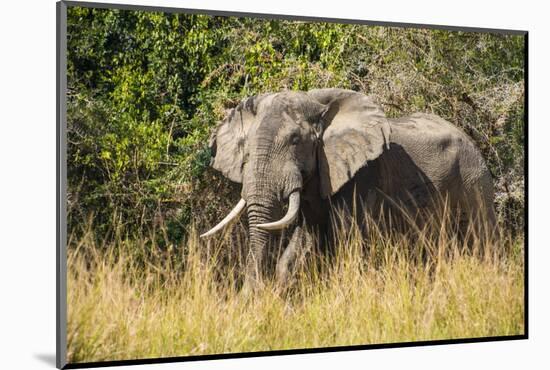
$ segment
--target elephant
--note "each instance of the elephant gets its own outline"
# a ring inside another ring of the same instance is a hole
[[[244,288],[254,290],[261,286],[266,273],[266,259],[275,234],[284,229],[289,242],[276,258],[274,272],[276,280],[283,284],[290,276],[292,268],[317,237],[312,230],[326,234],[335,203],[353,209],[353,202],[360,199],[367,212],[378,214],[401,208],[418,214],[434,212],[436,196],[444,196],[449,205],[460,212],[460,218],[468,221],[480,216],[485,224],[494,227],[496,221],[493,205],[493,187],[491,174],[479,150],[464,132],[438,115],[419,113],[395,119],[387,117],[381,107],[372,96],[346,89],[326,88],[307,91],[286,91],[256,95],[243,100],[215,127],[210,140],[212,158],[211,166],[233,182],[242,184],[241,199],[232,211],[218,224],[200,237],[207,238],[222,230],[245,211],[248,217],[249,249],[245,264]]]

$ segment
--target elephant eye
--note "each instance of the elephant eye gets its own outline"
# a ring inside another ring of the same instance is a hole
[[[290,141],[292,145],[296,145],[300,143],[301,138],[300,138],[299,134],[293,134],[290,139]]]

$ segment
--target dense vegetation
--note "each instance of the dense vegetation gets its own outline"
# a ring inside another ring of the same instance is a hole
[[[271,20],[68,7],[68,209],[70,233],[85,234],[82,225],[91,225],[98,240],[113,240],[119,235],[154,235],[156,245],[167,246],[182,243],[191,222],[199,222],[204,230],[234,203],[239,191],[237,187],[209,169],[208,137],[211,129],[230,107],[246,96],[269,91],[331,87],[349,88],[377,96],[389,116],[396,116],[417,111],[434,112],[462,127],[477,143],[490,165],[497,189],[496,201],[500,219],[508,229],[521,230],[523,223],[524,105],[524,37],[495,34]]]

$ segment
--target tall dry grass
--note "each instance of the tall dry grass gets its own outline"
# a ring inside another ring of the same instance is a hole
[[[186,242],[180,247],[161,250],[145,238],[138,240],[120,237],[116,243],[99,243],[91,232],[70,240],[68,254],[68,361],[78,362],[303,348],[524,334],[524,281],[523,240],[501,236],[488,243],[480,243],[479,238],[469,238],[468,246],[444,227],[431,231],[421,230],[413,236],[387,235],[376,229],[364,238],[355,224],[339,228],[336,234],[336,254],[330,257],[313,253],[299,270],[293,285],[283,292],[270,282],[264,289],[246,298],[238,290],[242,278],[241,259],[227,252],[245,247],[240,239],[228,238],[208,244],[198,239],[196,228],[192,229]]]

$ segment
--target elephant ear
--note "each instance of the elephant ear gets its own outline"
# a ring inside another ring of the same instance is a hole
[[[210,147],[213,158],[210,165],[232,181],[242,184],[242,170],[247,151],[247,140],[256,125],[256,114],[259,103],[264,99],[266,95],[261,95],[248,98],[242,101],[234,108],[229,111],[225,119],[218,124],[214,130],[210,139]]]
[[[385,145],[389,150],[390,125],[380,106],[374,102],[372,98],[360,93],[347,90],[335,89],[312,90],[311,95],[327,106],[322,118],[324,130],[319,155],[320,190],[322,198],[327,198],[335,193],[345,184],[352,179],[359,170],[381,155]]]

